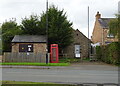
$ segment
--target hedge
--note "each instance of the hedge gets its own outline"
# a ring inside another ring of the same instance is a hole
[[[114,42],[106,46],[97,46],[96,49],[97,58],[102,61],[107,63],[114,64],[120,64],[120,43],[116,42]]]

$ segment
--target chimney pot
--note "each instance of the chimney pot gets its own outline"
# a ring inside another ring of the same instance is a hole
[[[96,15],[96,19],[102,18],[101,17],[101,13],[100,15],[99,10]]]

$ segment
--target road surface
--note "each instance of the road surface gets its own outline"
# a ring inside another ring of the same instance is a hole
[[[25,81],[42,82],[56,82],[73,83],[116,83],[117,85],[118,81],[118,68],[116,66],[104,65],[72,65],[74,66],[66,67],[58,68],[54,69],[50,68],[52,69],[27,69],[23,68],[25,69],[19,68],[3,68],[2,71],[2,79],[5,80],[10,80],[21,81]]]

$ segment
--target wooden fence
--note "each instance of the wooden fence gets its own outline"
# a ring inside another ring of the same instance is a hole
[[[46,54],[38,53],[17,53],[9,52],[5,52],[3,58],[3,62],[34,62],[45,63],[46,61]]]

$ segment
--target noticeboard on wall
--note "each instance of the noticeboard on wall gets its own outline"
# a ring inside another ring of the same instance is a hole
[[[33,44],[19,44],[19,52],[33,52]]]

